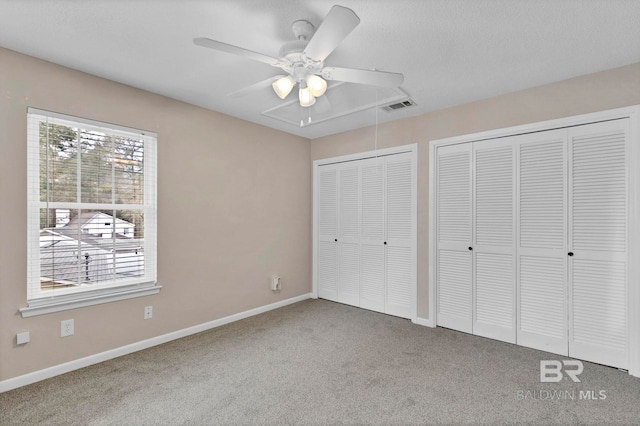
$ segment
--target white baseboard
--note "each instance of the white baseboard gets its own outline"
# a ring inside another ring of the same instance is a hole
[[[435,328],[435,325],[431,319],[428,319],[417,317],[411,320],[415,324],[428,327]]]
[[[95,364],[145,349],[187,336],[211,329],[246,318],[295,303],[311,298],[311,293],[306,294],[242,312],[222,318],[138,342],[65,363],[50,367],[6,380],[0,382],[0,393],[14,389]]]

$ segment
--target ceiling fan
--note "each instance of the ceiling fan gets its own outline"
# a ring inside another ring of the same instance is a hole
[[[249,58],[284,70],[288,74],[275,76],[240,91],[253,90],[270,84],[275,92],[281,99],[285,99],[297,83],[299,89],[299,102],[302,107],[310,107],[316,102],[316,98],[322,96],[327,88],[327,80],[331,80],[385,87],[398,87],[404,82],[403,74],[396,73],[348,68],[324,67],[324,61],[347,36],[353,31],[361,20],[350,8],[334,5],[316,31],[311,23],[305,20],[295,21],[291,26],[296,39],[283,45],[277,58],[207,38],[202,37],[192,39],[196,45]]]

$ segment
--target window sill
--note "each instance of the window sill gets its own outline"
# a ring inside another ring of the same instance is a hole
[[[151,295],[159,293],[162,286],[155,285],[137,288],[120,290],[115,290],[111,292],[100,294],[88,294],[84,297],[64,300],[56,299],[39,300],[30,302],[28,307],[18,309],[23,318],[46,314],[111,302],[133,298]]]

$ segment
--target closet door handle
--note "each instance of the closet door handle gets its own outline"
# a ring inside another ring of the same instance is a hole
[[[471,251],[474,249],[472,247],[468,247],[468,250]]]
[[[574,253],[572,252],[568,252],[568,256],[570,256],[570,257],[574,255]]]
[[[339,240],[337,238],[333,240],[336,242]]]
[[[385,245],[388,243],[385,241],[384,244]]]

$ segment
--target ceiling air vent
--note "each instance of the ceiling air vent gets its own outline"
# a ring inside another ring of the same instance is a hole
[[[415,106],[415,102],[410,99],[407,99],[407,100],[382,107],[382,109],[388,112]]]

